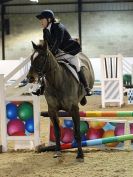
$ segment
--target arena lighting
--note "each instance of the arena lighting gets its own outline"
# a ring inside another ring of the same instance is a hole
[[[38,4],[39,0],[31,0],[29,1],[36,2],[37,2]]]

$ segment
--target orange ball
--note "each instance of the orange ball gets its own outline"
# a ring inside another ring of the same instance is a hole
[[[108,130],[106,131],[105,131],[102,138],[113,137],[115,136],[114,131],[115,130]],[[112,143],[108,143],[104,145],[110,147],[115,147],[120,143],[118,142],[114,142]]]
[[[59,121],[59,125],[62,126],[64,125],[64,119],[60,118]]]
[[[64,119],[59,119],[59,126],[63,126],[64,124]],[[50,122],[50,126],[53,126],[53,124],[51,120]]]

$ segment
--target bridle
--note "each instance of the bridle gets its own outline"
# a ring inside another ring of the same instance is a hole
[[[34,51],[34,52],[31,56],[31,68],[33,68],[33,70],[37,73],[38,77],[38,83],[40,83],[40,85],[47,73],[51,72],[51,69],[50,60],[48,60],[49,55],[48,51],[46,55],[38,53],[38,56],[36,57],[40,57],[39,56],[43,58],[44,62],[42,65],[43,65],[41,68],[36,66],[34,66],[34,60],[35,62],[36,58],[35,59],[33,58],[35,53],[38,51]],[[46,67],[47,66],[49,67]]]

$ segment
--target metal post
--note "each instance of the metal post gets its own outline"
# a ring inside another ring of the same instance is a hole
[[[82,0],[78,0],[78,24],[79,38],[81,47],[82,49],[82,20],[81,16],[82,8]]]
[[[1,4],[1,19],[2,33],[2,59],[5,60],[5,25],[4,20],[5,8],[4,4]]]

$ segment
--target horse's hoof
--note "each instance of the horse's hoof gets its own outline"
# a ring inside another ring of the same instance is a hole
[[[42,152],[42,148],[46,147],[45,146],[45,144],[42,144],[35,147],[35,153],[41,153]]]
[[[54,154],[53,158],[55,158],[62,157],[62,153],[59,151],[58,151]]]
[[[77,162],[84,162],[84,156],[83,152],[78,152],[77,156],[76,157]]]
[[[84,162],[84,158],[76,158],[76,161],[79,162]]]

